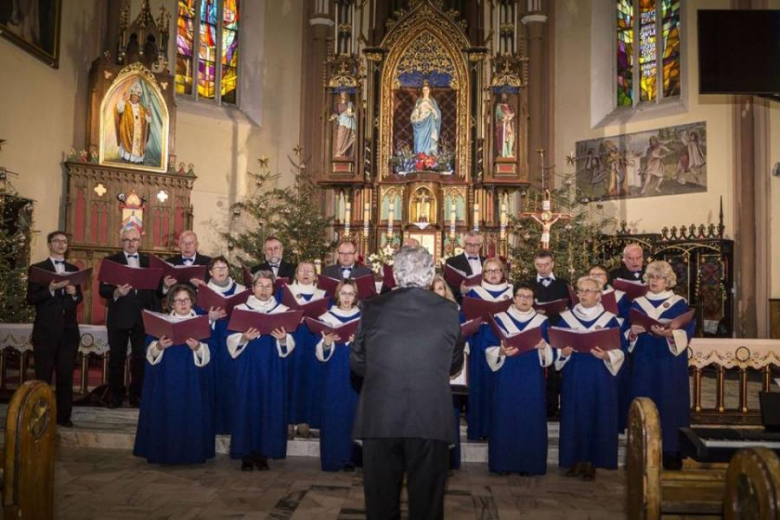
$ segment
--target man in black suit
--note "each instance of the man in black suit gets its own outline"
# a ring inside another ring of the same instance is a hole
[[[208,266],[211,258],[205,255],[198,253],[198,238],[194,231],[190,230],[186,230],[180,234],[178,243],[181,254],[172,256],[165,259],[166,262],[176,266]],[[170,276],[166,276],[163,280],[162,295],[167,294],[168,289],[177,283],[176,279]],[[193,278],[188,282],[194,289],[208,282],[208,272],[207,270],[205,282],[197,278]]]
[[[568,299],[571,308],[571,301],[568,280],[556,278],[553,272],[555,264],[552,252],[548,250],[541,250],[536,253],[534,260],[534,265],[536,272],[536,277],[527,282],[534,288],[536,302],[544,303],[562,299]],[[559,405],[561,377],[560,372],[553,370],[547,370],[546,394],[547,414],[549,418],[557,418],[559,411]],[[548,316],[549,324],[555,326],[560,319],[559,315]]]
[[[137,290],[128,284],[117,286],[101,283],[99,290],[101,297],[106,298],[107,310],[107,328],[110,354],[109,365],[109,385],[110,393],[109,408],[121,407],[125,394],[124,377],[128,340],[131,345],[131,381],[129,391],[129,401],[131,406],[139,406],[143,381],[145,353],[145,332],[142,317],[142,309],[159,311],[159,303],[156,292],[152,290]],[[134,228],[127,228],[122,231],[122,252],[109,256],[104,259],[133,267],[149,268],[149,257],[138,252],[141,240],[139,231]]]
[[[68,281],[52,282],[46,286],[28,281],[27,302],[37,308],[33,326],[32,339],[36,379],[51,383],[52,374],[56,373],[57,424],[66,427],[73,427],[71,420],[73,384],[73,371],[80,338],[76,310],[83,297],[79,286],[70,285]],[[68,239],[64,231],[54,231],[47,236],[47,242],[50,252],[49,258],[32,266],[48,271],[60,273],[79,271],[78,267],[65,261],[64,257],[68,248]]]
[[[276,278],[287,278],[291,281],[294,281],[297,265],[283,260],[283,254],[284,248],[282,243],[276,236],[268,236],[264,242],[264,254],[266,261],[251,268],[252,275],[261,270],[265,270],[273,272]]]
[[[453,423],[450,376],[458,373],[462,367],[464,343],[460,333],[457,306],[428,289],[434,276],[434,262],[430,254],[422,247],[403,247],[395,256],[393,270],[399,288],[364,303],[361,321],[350,351],[350,367],[355,374],[364,377],[353,429],[353,438],[363,440],[364,487],[367,519],[400,519],[400,497],[405,472],[409,501],[409,517],[415,519],[443,518],[444,491],[449,461],[449,446],[457,441]]]
[[[625,246],[622,261],[623,265],[619,268],[610,272],[610,285],[617,279],[621,279],[633,282],[643,283],[644,265],[643,249],[638,243],[632,243]]]
[[[373,276],[373,272],[366,266],[356,263],[356,256],[357,248],[354,242],[350,241],[343,241],[338,245],[337,252],[337,263],[333,265],[327,266],[321,271],[323,275],[337,280],[363,277],[368,275]]]
[[[470,276],[482,273],[482,266],[487,258],[481,255],[481,250],[483,242],[483,237],[478,231],[470,231],[466,233],[465,239],[464,252],[461,254],[452,256],[447,259],[445,263],[453,268],[465,273]],[[462,292],[465,287],[458,287],[450,286],[458,301],[462,300]]]

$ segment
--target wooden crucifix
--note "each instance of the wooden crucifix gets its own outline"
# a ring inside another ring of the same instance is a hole
[[[542,184],[543,194],[541,210],[520,212],[519,217],[525,219],[532,219],[542,226],[542,232],[540,244],[541,249],[549,249],[550,243],[550,232],[553,225],[560,220],[568,221],[573,218],[573,213],[561,213],[552,211],[552,205],[551,194],[546,181],[547,169],[544,162],[545,154],[543,148],[536,151],[540,156],[540,162],[542,170]]]

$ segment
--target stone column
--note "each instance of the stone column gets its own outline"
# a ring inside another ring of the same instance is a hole
[[[528,88],[528,148],[527,152],[529,167],[529,178],[533,186],[541,186],[541,168],[540,157],[536,150],[542,148],[547,151],[546,156],[551,157],[548,143],[549,111],[549,105],[552,94],[547,76],[547,41],[545,37],[547,32],[547,15],[542,12],[541,1],[529,1],[529,7],[537,10],[530,10],[520,19],[527,29],[527,50],[529,74]]]

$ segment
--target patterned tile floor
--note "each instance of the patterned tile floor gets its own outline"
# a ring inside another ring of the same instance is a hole
[[[61,448],[57,456],[55,497],[57,518],[78,520],[103,519],[286,519],[348,520],[365,518],[361,473],[325,473],[320,471],[318,459],[309,457],[291,457],[282,461],[271,461],[271,472],[241,472],[236,462],[223,455],[202,466],[168,467],[152,465],[133,457],[129,451],[81,448]],[[625,471],[600,471],[595,483],[565,478],[557,468],[550,467],[548,475],[541,477],[498,476],[489,474],[484,463],[467,463],[449,478],[445,504],[445,519],[503,519],[618,520],[624,518]]]

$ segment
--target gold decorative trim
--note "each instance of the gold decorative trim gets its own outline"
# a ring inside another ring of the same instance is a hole
[[[436,4],[441,3],[430,0],[420,0],[412,4],[412,10],[397,22],[393,26],[383,40],[381,47],[388,49],[388,56],[382,71],[379,125],[379,179],[386,179],[391,173],[389,161],[392,155],[393,135],[393,93],[400,86],[396,75],[398,66],[408,49],[418,37],[425,33],[431,34],[445,51],[454,68],[451,86],[457,93],[457,113],[455,125],[456,177],[467,180],[470,162],[468,97],[470,83],[466,61],[461,50],[469,47],[470,43],[462,31]]]

